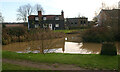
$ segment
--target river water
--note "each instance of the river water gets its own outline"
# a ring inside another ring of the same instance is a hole
[[[3,50],[12,51],[19,53],[31,53],[29,52],[34,53],[38,53],[42,52],[47,53],[70,53],[85,54],[98,54],[100,53],[102,44],[98,43],[85,43],[81,42],[79,37],[69,37],[65,38],[53,39],[48,40],[44,40],[40,41],[42,40],[35,41],[25,42],[11,43],[13,44],[3,45],[2,48]],[[116,44],[117,49],[118,51],[118,47],[119,43],[117,41]],[[118,54],[120,54],[119,51]]]

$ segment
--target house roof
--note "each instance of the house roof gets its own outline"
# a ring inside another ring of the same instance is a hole
[[[30,15],[28,16],[29,20],[33,20],[37,15]]]
[[[65,18],[68,19],[89,19],[85,17],[81,17],[79,18]]]
[[[60,21],[61,19],[65,19],[60,15],[44,15],[42,16],[47,18],[47,20],[53,20],[57,17],[59,17]]]
[[[65,18],[61,15],[42,15],[42,19],[44,17],[46,17],[47,20],[53,20],[57,17],[59,17],[60,21],[61,20]],[[38,15],[31,15],[28,17],[30,21],[32,18],[32,20],[36,17],[38,17]]]

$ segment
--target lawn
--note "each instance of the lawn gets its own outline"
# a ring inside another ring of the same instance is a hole
[[[78,31],[76,30],[54,30],[54,32],[58,32],[69,33],[74,31]]]
[[[53,63],[68,64],[73,64],[80,67],[84,68],[93,69],[103,69],[101,70],[106,69],[112,70],[116,69],[117,71],[118,67],[118,55],[116,56],[108,56],[104,55],[92,54],[68,54],[62,53],[64,54],[60,53],[54,53],[44,54],[46,55],[42,54],[37,53],[39,54],[31,54],[33,53],[27,54],[27,53],[25,54],[12,52],[6,51],[1,52],[3,53],[3,58],[12,59],[14,60],[19,59],[24,60],[28,60],[36,62],[47,63]]]
[[[54,30],[54,32],[58,32],[69,33],[79,31],[84,31],[88,29],[77,29],[75,30]]]

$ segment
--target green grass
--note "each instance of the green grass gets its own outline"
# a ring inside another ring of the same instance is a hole
[[[29,67],[17,65],[9,63],[2,63],[2,70],[40,70],[40,69]]]
[[[44,54],[46,55],[42,54],[24,54],[12,52],[6,51],[1,52],[3,53],[3,58],[14,59],[14,60],[19,59],[24,60],[28,60],[36,62],[49,63],[54,63],[69,64],[73,64],[77,66],[79,66],[83,68],[87,68],[92,69],[96,68],[99,69],[110,69],[108,70],[118,69],[118,55],[116,56],[98,55],[96,54],[68,54],[56,53]]]
[[[54,32],[58,32],[69,33],[77,31],[84,31],[88,29],[78,29],[76,30],[54,30]]]
[[[78,31],[76,30],[54,30],[54,32],[58,32],[69,33],[74,31]]]

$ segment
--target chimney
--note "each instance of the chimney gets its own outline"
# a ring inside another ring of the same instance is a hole
[[[40,11],[38,11],[38,17],[41,17],[42,16],[42,12]]]
[[[61,14],[64,18],[64,13],[62,9]]]

